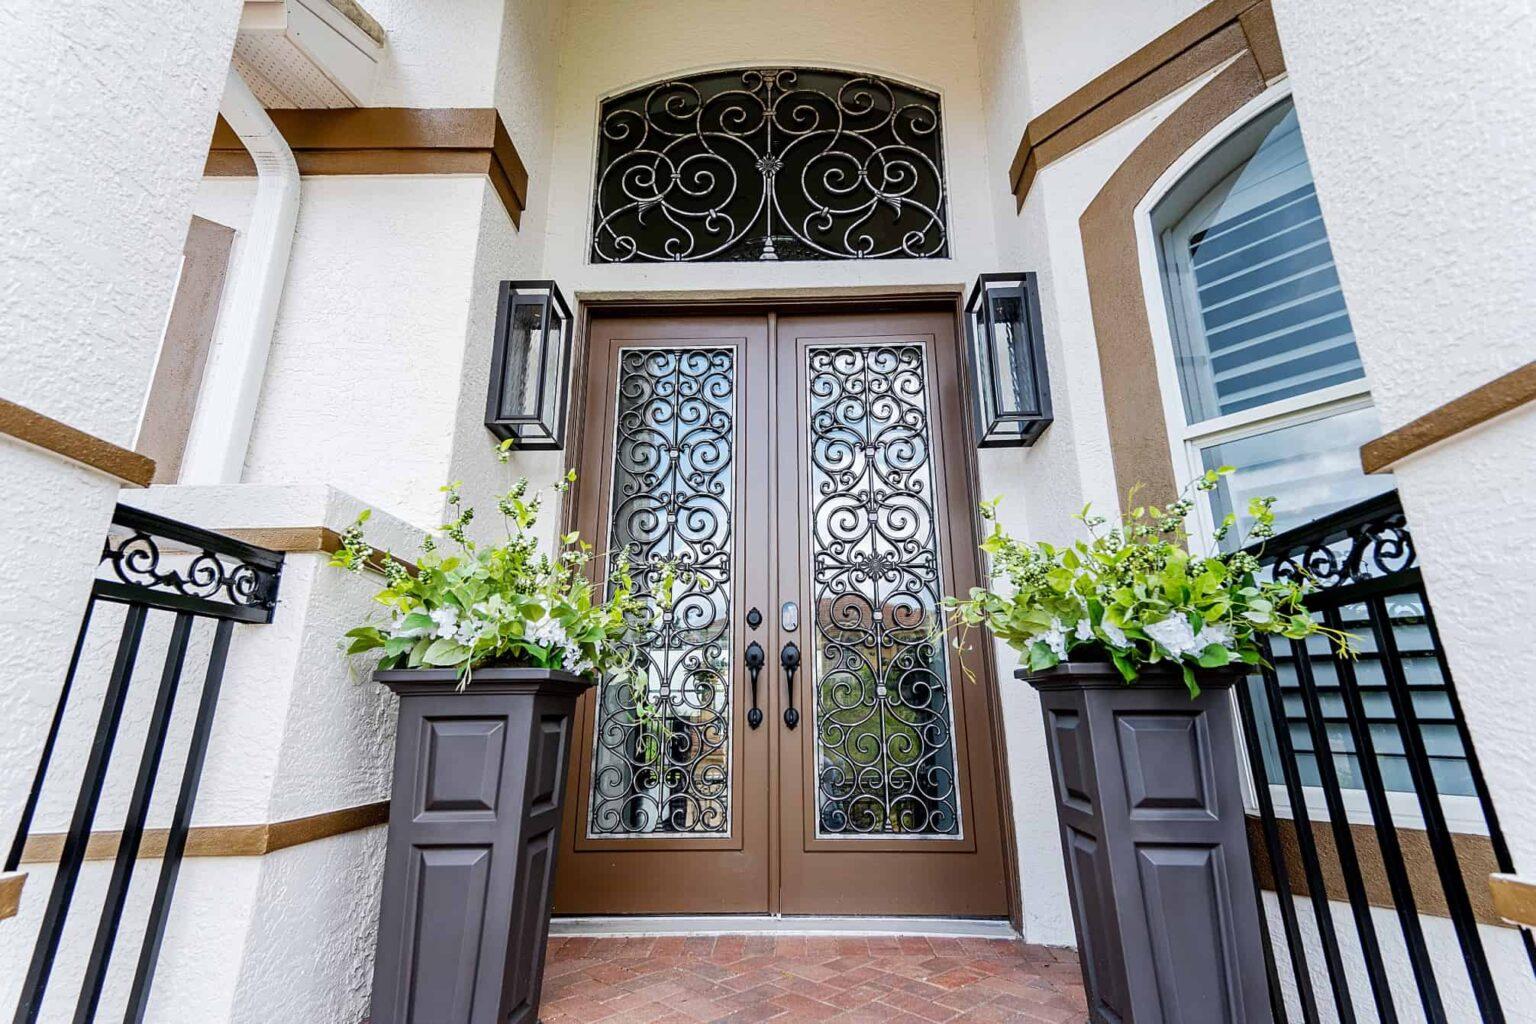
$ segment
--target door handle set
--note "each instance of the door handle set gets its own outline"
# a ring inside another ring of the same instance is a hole
[[[758,705],[758,683],[759,675],[766,661],[765,651],[755,639],[747,647],[745,653],[745,665],[749,673],[751,702],[751,706],[747,714],[747,722],[750,728],[757,729],[763,720],[763,714]]]
[[[800,666],[800,652],[798,646],[791,640],[780,651],[780,663],[786,674],[786,681],[788,704],[782,717],[787,728],[795,729],[800,719],[800,714],[795,706],[794,695],[794,680],[796,672]]]
[[[760,674],[766,662],[766,652],[756,640],[749,643],[744,653],[744,664],[748,671],[750,690],[751,704],[746,716],[749,727],[756,730],[763,722],[763,713],[760,708],[758,684]],[[800,666],[801,658],[798,646],[792,641],[785,644],[780,653],[780,664],[785,673],[788,701],[783,717],[786,727],[793,729],[798,726],[800,714],[794,703],[794,678]]]

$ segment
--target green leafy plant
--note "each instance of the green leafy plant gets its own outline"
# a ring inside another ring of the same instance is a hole
[[[520,480],[496,502],[505,525],[505,539],[494,544],[476,543],[467,533],[476,511],[463,503],[458,482],[443,487],[451,520],[425,538],[413,568],[387,554],[381,557],[363,536],[368,510],[346,531],[331,564],[356,573],[369,566],[383,573],[386,585],[374,598],[390,613],[387,621],[349,629],[347,653],[357,655],[382,650],[379,668],[456,668],[464,686],[478,667],[532,667],[564,670],[587,676],[625,676],[631,671],[632,651],[622,640],[631,621],[648,613],[645,604],[636,598],[628,564],[622,556],[614,560],[605,579],[593,583],[593,550],[574,533],[561,537],[555,553],[543,552],[532,531],[539,517],[543,493],[531,493],[526,479]],[[555,490],[564,492],[575,478],[572,472]]]
[[[1261,579],[1259,559],[1245,551],[1192,553],[1185,522],[1195,506],[1189,488],[1166,508],[1139,506],[1112,524],[1086,507],[1077,516],[1089,537],[1066,546],[1020,542],[1004,532],[997,520],[997,500],[983,505],[981,514],[994,525],[981,547],[991,558],[991,586],[972,590],[968,599],[947,601],[950,625],[963,631],[982,626],[1025,656],[1028,669],[1039,672],[1069,660],[1111,660],[1128,683],[1135,681],[1144,667],[1166,663],[1177,665],[1192,696],[1200,693],[1195,669],[1262,663],[1262,634],[1297,639],[1325,635],[1343,656],[1351,655],[1350,638],[1315,621],[1304,607],[1305,588],[1301,583]],[[1247,510],[1254,523],[1242,545],[1274,535],[1274,498],[1255,498]],[[1215,488],[1231,466],[1208,472],[1191,485],[1204,492]],[[1229,514],[1216,530],[1217,546],[1235,529],[1235,517]]]

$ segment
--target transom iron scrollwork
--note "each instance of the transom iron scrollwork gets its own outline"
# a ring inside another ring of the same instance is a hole
[[[814,721],[817,762],[818,835],[830,836],[958,837],[961,831],[951,697],[944,646],[935,633],[942,588],[924,351],[918,344],[862,347],[819,347],[808,350],[812,584],[815,610]]]
[[[106,536],[99,564],[103,577],[143,592],[146,599],[153,601],[152,594],[166,594],[263,613],[262,621],[270,620],[275,604],[282,562],[281,555],[127,506],[118,506],[113,518],[113,530]]]
[[[726,348],[625,349],[619,359],[610,540],[610,551],[628,554],[638,594],[657,615],[635,621],[626,640],[638,659],[647,698],[640,702],[630,680],[604,680],[599,689],[589,836],[604,837],[661,834],[725,834],[730,830],[730,614],[733,543],[735,352]],[[665,575],[675,576],[670,605],[662,608],[659,593]]]
[[[1274,578],[1308,582],[1314,587],[1326,589],[1388,576],[1417,567],[1415,544],[1395,490],[1364,501],[1284,533],[1257,547],[1255,551],[1270,568]]]
[[[948,253],[940,97],[876,76],[817,69],[751,69],[678,77],[603,102],[601,112],[591,257],[594,262],[657,261],[736,261],[946,257]]]

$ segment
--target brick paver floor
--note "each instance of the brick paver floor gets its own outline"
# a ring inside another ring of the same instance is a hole
[[[935,1024],[948,1021],[1077,1024],[1086,1020],[1085,999],[1074,952],[999,940],[907,937],[885,938],[723,936],[717,937],[604,938],[558,937],[551,939],[541,1016],[544,1024],[674,1024],[837,1021],[876,1024]]]

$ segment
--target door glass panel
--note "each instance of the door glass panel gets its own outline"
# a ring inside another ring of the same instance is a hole
[[[958,837],[961,833],[950,691],[943,643],[933,632],[940,613],[941,579],[925,356],[921,345],[814,347],[808,350],[809,456],[812,592],[814,612],[813,709],[815,740],[818,837]]]
[[[623,349],[619,361],[609,551],[628,553],[638,594],[657,615],[633,624],[628,640],[638,658],[647,699],[637,700],[636,685],[627,680],[605,679],[599,686],[589,836],[718,835],[730,832],[730,607],[732,583],[736,366],[734,351],[726,348]],[[669,563],[677,576],[669,609],[658,607],[664,568]]]

